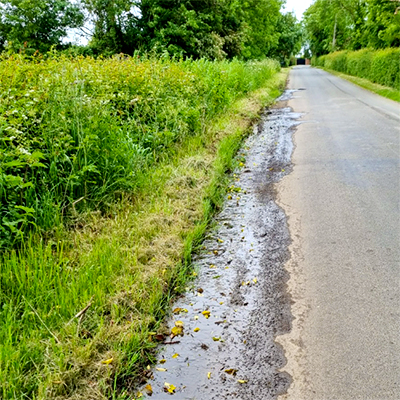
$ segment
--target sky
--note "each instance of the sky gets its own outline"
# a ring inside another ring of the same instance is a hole
[[[301,20],[303,12],[312,4],[313,0],[286,0],[285,11],[289,12],[294,11],[296,15],[298,20]]]

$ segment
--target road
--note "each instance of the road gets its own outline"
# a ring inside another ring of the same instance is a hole
[[[276,186],[278,202],[288,217],[289,230],[293,241],[290,247],[291,258],[286,266],[291,276],[287,287],[293,299],[292,312],[295,319],[290,333],[279,337],[278,341],[284,348],[288,363],[282,370],[289,373],[293,380],[287,394],[279,397],[286,400],[379,400],[400,399],[400,221],[399,217],[400,181],[399,165],[400,109],[399,104],[371,93],[324,71],[307,67],[296,67],[291,71],[289,89],[297,90],[288,104],[296,113],[304,113],[294,136],[293,171]]]

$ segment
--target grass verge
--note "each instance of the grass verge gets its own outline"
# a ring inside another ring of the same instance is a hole
[[[5,278],[16,281],[25,290],[16,303],[3,304],[2,345],[0,349],[0,397],[7,399],[131,399],[135,385],[146,365],[151,362],[156,344],[153,332],[159,331],[171,300],[177,294],[183,292],[192,274],[190,266],[191,255],[201,241],[214,213],[221,207],[229,178],[227,174],[235,168],[235,154],[263,107],[272,103],[286,84],[287,70],[273,76],[264,87],[239,100],[200,135],[185,139],[171,156],[143,177],[144,182],[141,190],[133,199],[126,195],[105,215],[95,212],[87,212],[76,217],[73,230],[58,230],[53,241],[36,243],[35,238],[28,239],[25,252],[11,252],[2,261],[2,273]],[[29,300],[31,291],[37,297],[40,293],[41,311]],[[21,269],[22,264],[31,266]],[[8,287],[15,287],[15,282]]]
[[[361,78],[331,70],[332,69],[322,68],[326,71],[341,78],[345,79],[363,88],[375,93],[379,95],[395,101],[400,102],[400,91],[390,87],[384,86],[374,83],[367,79]]]

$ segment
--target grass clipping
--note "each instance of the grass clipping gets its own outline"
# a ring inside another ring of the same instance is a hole
[[[191,254],[200,243],[213,214],[221,207],[229,178],[227,174],[235,168],[235,154],[264,106],[271,104],[285,86],[287,70],[273,76],[265,86],[239,101],[200,136],[186,139],[173,156],[161,164],[148,175],[143,190],[135,199],[125,198],[106,216],[91,212],[82,217],[74,231],[64,233],[65,247],[57,250],[58,258],[69,260],[65,268],[80,269],[80,274],[86,275],[86,281],[75,294],[79,312],[67,322],[61,330],[52,334],[46,342],[40,371],[32,367],[26,379],[37,379],[38,385],[37,399],[125,399],[131,396],[147,365],[152,362],[156,342],[154,335],[168,311],[168,306],[175,294],[183,292],[191,273],[190,266]],[[85,285],[92,285],[89,297],[85,290]],[[62,309],[63,298],[58,301]]]

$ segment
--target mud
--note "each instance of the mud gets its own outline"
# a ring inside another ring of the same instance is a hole
[[[176,321],[183,323],[184,335],[173,339],[177,344],[164,345],[160,348],[159,359],[164,361],[157,365],[149,382],[153,391],[151,398],[158,400],[173,398],[181,400],[222,400],[226,399],[257,400],[275,399],[288,389],[292,379],[287,373],[278,371],[286,364],[283,349],[274,341],[275,337],[290,331],[292,322],[290,298],[287,294],[286,282],[289,278],[284,266],[289,257],[290,238],[285,214],[275,201],[274,184],[291,171],[292,133],[300,115],[294,113],[285,104],[294,91],[286,91],[276,107],[265,112],[253,133],[247,140],[239,156],[246,160],[241,170],[236,172],[224,209],[216,218],[216,227],[205,240],[203,250],[194,260],[198,277],[185,296],[177,301],[173,309],[182,308],[171,318],[169,326],[173,327]],[[173,394],[164,391],[166,382],[175,386]],[[143,387],[144,398],[149,397]]]

